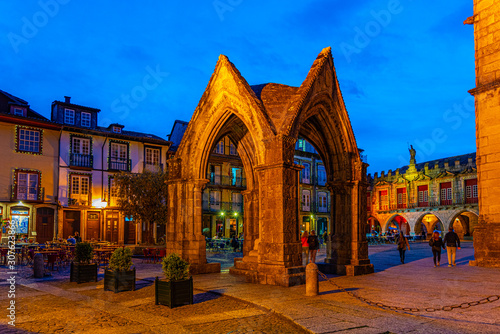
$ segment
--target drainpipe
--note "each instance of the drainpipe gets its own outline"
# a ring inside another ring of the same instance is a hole
[[[56,203],[57,207],[56,214],[56,220],[57,224],[55,224],[55,234],[56,240],[59,236],[59,208],[62,207],[58,204],[60,203],[59,197],[60,177],[60,171],[61,167],[60,163],[61,149],[61,139],[63,130],[61,126],[60,134],[59,132],[58,145],[57,164],[58,168],[57,172],[56,185],[57,196],[55,197],[57,198]]]

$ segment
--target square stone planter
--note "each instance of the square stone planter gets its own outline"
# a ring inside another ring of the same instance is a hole
[[[136,268],[126,271],[113,271],[106,268],[104,275],[104,291],[112,291],[116,293],[124,291],[135,291],[136,272]]]
[[[72,262],[70,269],[70,282],[84,283],[85,282],[97,282],[97,264],[87,264],[75,262]]]
[[[178,281],[170,281],[170,282],[159,280],[156,276],[155,283],[155,305],[165,305],[171,308],[186,305],[193,304],[193,280],[191,276],[189,279]]]

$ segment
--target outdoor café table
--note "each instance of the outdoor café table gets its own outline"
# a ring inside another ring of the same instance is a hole
[[[96,253],[97,257],[98,264],[104,263],[108,262],[106,261],[108,258],[108,254],[110,254],[114,251],[107,249],[95,249],[94,252]]]

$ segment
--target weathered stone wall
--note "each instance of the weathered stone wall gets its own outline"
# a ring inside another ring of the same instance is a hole
[[[476,116],[476,133],[478,176],[479,206],[480,213],[479,222],[474,233],[475,261],[471,261],[472,265],[500,267],[500,131],[500,5],[497,0],[474,0],[474,16],[465,21],[474,24],[476,71],[476,87],[469,92],[475,96]]]

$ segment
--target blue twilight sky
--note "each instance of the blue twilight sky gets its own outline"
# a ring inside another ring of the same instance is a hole
[[[358,145],[367,152],[370,173],[399,167],[409,162],[408,143],[415,146],[417,162],[475,152],[474,99],[466,92],[475,86],[473,28],[462,23],[472,12],[472,0],[370,0],[262,1],[258,0],[160,1],[93,1],[63,0],[13,1],[0,3],[0,88],[28,101],[34,110],[50,118],[50,102],[71,96],[74,103],[101,109],[99,125],[106,126],[114,122],[124,124],[126,129],[152,133],[165,138],[176,119],[189,120],[210,78],[220,53],[227,55],[250,84],[273,82],[296,86],[301,84],[317,55],[324,47],[331,46],[338,77]]]

